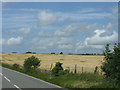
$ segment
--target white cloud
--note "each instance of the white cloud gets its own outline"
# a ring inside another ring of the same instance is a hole
[[[101,34],[107,32],[104,30],[95,30],[94,33],[95,31],[95,35],[91,37],[87,37],[85,40],[86,45],[105,45],[107,43],[113,43],[117,42],[118,38],[118,35],[114,30],[113,34],[108,36],[108,35],[102,37],[100,36]]]
[[[69,44],[67,45],[58,45],[58,48],[61,49],[65,50],[68,49],[72,49],[73,47],[73,46]]]
[[[27,34],[31,32],[31,28],[27,27],[23,27],[25,28],[21,28],[17,30],[11,30],[10,33],[13,34],[19,33],[22,34]]]
[[[32,40],[33,45],[34,43],[34,48],[42,50],[46,50],[50,49],[55,48],[55,47],[59,49],[63,49],[64,48],[65,49],[66,47],[66,49],[70,48],[68,49],[73,48],[71,46],[74,41],[72,41],[74,40],[70,38],[66,38],[60,37],[62,38],[53,37],[55,38],[51,37],[49,38],[39,39],[37,38]],[[67,47],[68,46],[70,47]]]
[[[21,37],[17,36],[19,37],[14,38],[16,37],[12,37],[8,39],[2,39],[2,44],[5,45],[18,45],[22,43],[23,37]]]
[[[39,23],[42,25],[48,25],[55,24],[59,22],[66,22],[78,20],[82,20],[95,19],[99,19],[103,18],[108,17],[112,14],[108,13],[97,13],[93,12],[97,10],[96,9],[90,8],[87,10],[81,10],[80,12],[72,13],[67,13],[63,12],[65,13],[61,12],[52,12],[45,10],[41,11],[38,15]],[[85,13],[86,12],[88,13]]]
[[[38,34],[39,36],[44,37],[49,37],[54,36],[50,33],[44,32],[45,31],[40,31]]]
[[[97,28],[101,27],[100,26],[96,24],[92,24],[82,23],[73,23],[67,26],[62,29],[58,30],[53,34],[56,36],[62,36],[60,37],[66,36],[70,36],[75,35],[81,32],[90,32],[96,29]]]
[[[54,34],[56,35],[54,36],[69,36],[73,35],[78,32],[86,30],[86,24],[82,23],[75,23],[68,25],[68,26],[61,30],[57,30]]]
[[[41,11],[38,16],[39,22],[40,24],[44,25],[48,25],[55,24],[57,21],[57,15],[54,13],[46,11]]]
[[[27,34],[31,32],[33,30],[31,28],[27,27],[22,27],[24,28],[20,28],[15,30],[3,30],[3,34],[9,35],[10,34]]]

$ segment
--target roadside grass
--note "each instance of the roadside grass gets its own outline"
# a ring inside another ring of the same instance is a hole
[[[63,75],[56,77],[53,76],[49,73],[47,73],[39,71],[31,73],[29,72],[25,72],[24,69],[21,68],[17,69],[16,69],[11,66],[6,64],[2,64],[2,66],[7,68],[21,72],[25,74],[27,74],[31,76],[35,77],[39,79],[41,79],[48,82],[58,85],[64,88],[66,88],[70,90],[74,88],[120,88],[120,86],[119,85],[115,85],[114,81],[109,79],[108,80],[103,77],[103,76],[96,73],[96,74],[91,73],[87,73],[75,74],[71,73],[64,75]]]

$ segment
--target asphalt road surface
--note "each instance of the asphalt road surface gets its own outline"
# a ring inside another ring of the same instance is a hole
[[[49,89],[54,90],[54,89],[58,90],[62,90],[64,89],[56,85],[46,82],[42,80],[40,80],[31,76],[29,76],[25,74],[12,70],[5,68],[1,67],[0,68],[2,68],[2,73],[0,73],[0,77],[2,77],[2,87],[3,89],[2,90],[6,89],[4,88],[8,89],[9,88],[10,89],[11,87],[11,90],[15,90],[13,89],[18,90],[30,90],[28,89],[33,90],[37,90],[46,89],[44,90]]]

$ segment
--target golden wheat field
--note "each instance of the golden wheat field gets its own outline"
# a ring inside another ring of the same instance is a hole
[[[91,72],[95,70],[94,69],[97,65],[99,68],[103,60],[104,56],[100,55],[67,55],[51,54],[32,54],[28,53],[30,54],[26,53],[1,53],[2,55],[1,54],[2,58],[1,56],[2,63],[12,64],[16,63],[22,65],[23,67],[24,60],[29,57],[33,55],[40,59],[41,60],[41,64],[39,68],[44,69],[50,70],[51,66],[51,64],[53,64],[52,67],[53,68],[55,64],[55,63],[59,61],[60,62],[64,64],[62,65],[64,69],[67,69],[69,67],[71,72],[72,70],[73,72],[75,63],[77,67],[77,72],[81,72],[82,69],[81,69],[83,66],[83,71],[87,72]]]

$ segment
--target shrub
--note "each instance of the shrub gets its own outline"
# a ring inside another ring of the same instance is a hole
[[[107,44],[105,48],[107,49],[104,51],[104,53],[105,59],[104,57],[105,62],[103,63],[102,68],[103,72],[105,72],[105,76],[108,78],[111,78],[116,80],[116,83],[120,83],[120,43],[116,44],[115,44],[112,52],[109,48],[109,44]]]
[[[59,76],[59,73],[62,69],[63,71],[62,63],[58,62],[57,61],[55,66],[52,70],[52,75],[57,76]]]
[[[36,68],[40,66],[40,60],[34,56],[30,56],[32,57],[27,57],[29,58],[25,59],[24,63],[24,67],[25,71],[30,72],[35,71]]]
[[[18,64],[13,64],[12,67],[16,69],[19,69],[20,67],[20,65]]]

